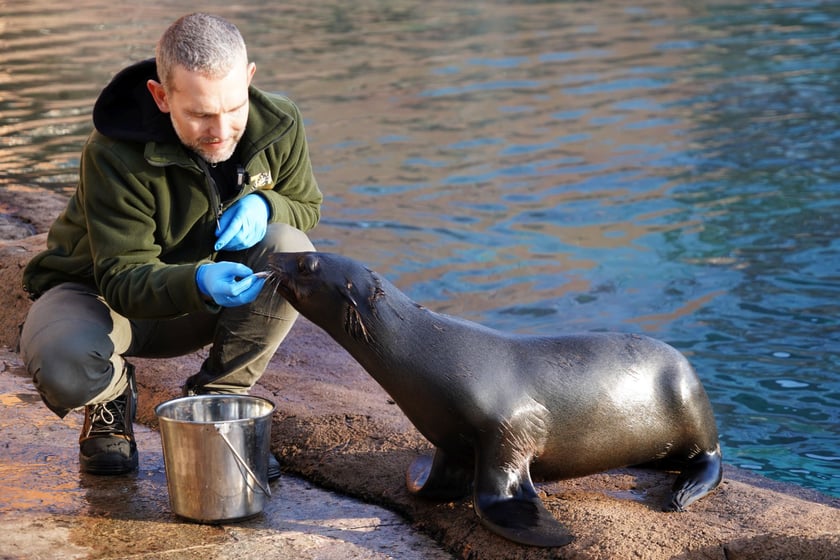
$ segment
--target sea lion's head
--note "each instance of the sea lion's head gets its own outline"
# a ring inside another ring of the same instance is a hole
[[[335,328],[340,326],[344,332],[358,339],[370,342],[368,326],[371,317],[375,316],[375,301],[383,294],[378,276],[366,267],[354,260],[337,254],[317,252],[275,253],[269,256],[269,284],[306,318],[335,336]]]

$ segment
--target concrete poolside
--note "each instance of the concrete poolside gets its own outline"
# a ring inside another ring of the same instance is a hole
[[[561,549],[540,549],[517,546],[483,529],[468,500],[442,504],[420,501],[405,490],[404,473],[412,458],[431,449],[380,387],[327,335],[303,319],[297,323],[253,391],[278,405],[272,424],[272,448],[287,473],[275,486],[275,495],[264,514],[243,523],[215,526],[187,523],[170,514],[153,406],[179,394],[182,381],[200,366],[202,353],[171,360],[136,360],[139,387],[138,430],[142,466],[137,476],[93,480],[79,474],[76,454],[80,415],[58,420],[42,406],[13,351],[18,329],[30,302],[19,287],[20,269],[45,242],[44,234],[0,243],[0,283],[8,287],[0,293],[0,462],[0,559],[35,558],[349,558],[581,559],[701,559],[705,560],[840,559],[840,500],[791,485],[777,483],[727,465],[722,486],[681,515],[659,511],[674,475],[638,469],[622,469],[572,480],[537,485],[545,506],[575,535],[575,542]]]
[[[139,423],[136,427],[141,463],[136,475],[106,477],[86,475],[78,471],[77,440],[83,417],[75,412],[61,421],[44,407],[12,351],[0,350],[0,505],[0,559],[100,559],[133,558],[213,559],[218,558],[383,559],[452,559],[433,541],[412,528],[403,518],[388,510],[313,486],[300,478],[286,475],[272,485],[273,496],[262,514],[246,521],[216,526],[196,524],[177,517],[170,510],[159,433]]]

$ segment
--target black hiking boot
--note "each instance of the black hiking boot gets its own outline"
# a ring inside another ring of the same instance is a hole
[[[79,457],[81,471],[86,473],[100,475],[116,475],[128,473],[138,468],[138,455],[132,425],[135,417],[137,393],[134,375],[134,367],[126,362],[126,372],[128,379],[128,386],[122,395],[111,401],[85,407],[85,419],[79,441],[80,446]]]

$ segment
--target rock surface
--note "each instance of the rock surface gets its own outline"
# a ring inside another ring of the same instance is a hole
[[[495,536],[480,525],[469,500],[443,504],[424,502],[406,493],[403,472],[414,457],[432,449],[385,393],[343,349],[311,323],[301,318],[275,356],[253,393],[269,398],[278,406],[272,429],[272,448],[287,472],[294,473],[320,485],[386,507],[400,513],[458,557],[468,559],[614,559],[618,558],[659,559],[840,559],[840,500],[790,485],[780,484],[727,465],[720,488],[681,514],[660,512],[674,475],[637,469],[623,469],[573,480],[537,485],[547,507],[577,537],[567,548],[537,549],[519,546]],[[0,242],[0,281],[4,286],[0,327],[0,345],[13,349],[30,301],[20,288],[20,270],[34,253],[45,246],[45,229],[63,205],[63,198],[43,196],[15,199],[14,204],[0,198],[0,207],[6,220],[23,224],[19,238]],[[154,405],[177,395],[184,378],[196,371],[206,351],[179,358],[163,360],[132,360],[137,366],[140,395],[138,422],[156,428]]]

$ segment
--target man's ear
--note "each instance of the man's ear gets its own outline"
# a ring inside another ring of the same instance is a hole
[[[248,79],[248,85],[250,85],[253,77],[256,70],[256,66],[254,62],[250,62],[248,65],[247,69]]]
[[[163,85],[155,80],[149,79],[146,85],[160,111],[165,113],[169,113],[170,109],[167,98]]]

